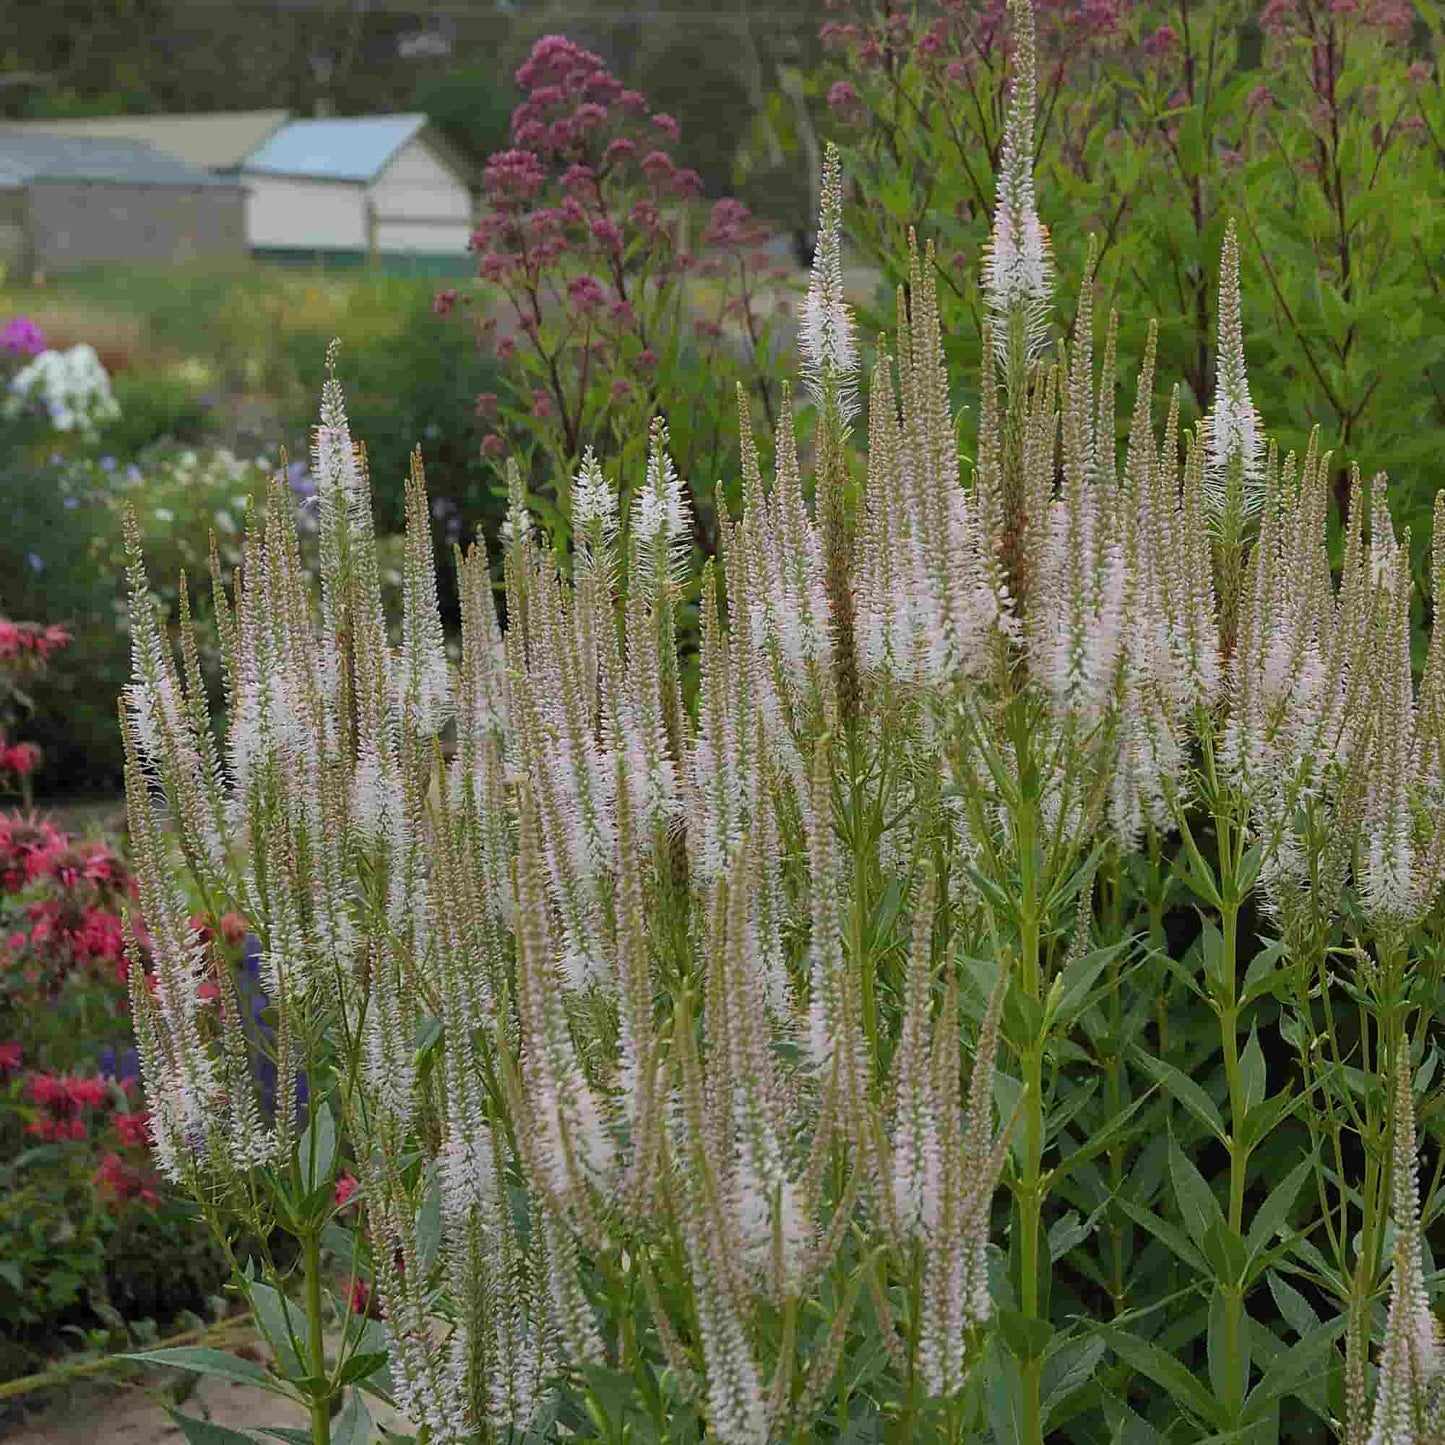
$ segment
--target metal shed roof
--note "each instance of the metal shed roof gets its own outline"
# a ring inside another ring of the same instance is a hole
[[[392,115],[291,121],[282,127],[245,160],[242,170],[254,173],[359,182],[368,182],[378,176],[398,150],[426,127],[427,117],[423,114]]]
[[[76,180],[190,188],[235,186],[237,182],[196,168],[155,147],[130,140],[20,134],[0,132],[0,187],[17,188],[39,180]]]
[[[281,109],[172,115],[131,115],[49,118],[20,122],[0,122],[0,129],[18,135],[41,135],[144,142],[190,165],[209,170],[232,170],[286,122],[289,113]]]

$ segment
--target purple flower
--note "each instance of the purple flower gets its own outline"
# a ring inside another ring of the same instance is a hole
[[[622,232],[615,222],[606,217],[597,217],[591,223],[591,235],[598,244],[614,249],[620,248],[623,242]]]
[[[675,144],[679,140],[680,130],[678,123],[674,117],[666,113],[659,112],[652,115],[651,120],[653,125],[660,130]]]
[[[305,463],[299,460],[288,463],[286,474],[288,486],[298,498],[305,499],[315,495],[317,489]]]
[[[1164,24],[1151,33],[1144,42],[1145,51],[1154,58],[1161,58],[1171,53],[1178,46],[1178,37],[1173,27]]]
[[[827,101],[830,108],[839,119],[849,123],[855,122],[858,117],[861,106],[859,94],[853,85],[845,80],[838,80],[832,86],[828,94]]]
[[[31,318],[24,316],[15,316],[0,331],[0,349],[19,356],[34,356],[45,350],[46,343],[43,332]]]
[[[579,314],[589,314],[601,306],[605,298],[602,287],[596,279],[589,275],[580,275],[572,278],[567,282],[567,292],[570,305]]]

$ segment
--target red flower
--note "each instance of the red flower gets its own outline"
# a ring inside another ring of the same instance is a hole
[[[124,1145],[145,1146],[149,1145],[149,1114],[146,1109],[134,1112],[122,1113],[115,1115],[113,1122],[117,1135]]]
[[[158,1201],[158,1195],[150,1186],[149,1174],[123,1160],[120,1156],[111,1153],[104,1155],[95,1175],[96,1188],[104,1195],[120,1202],[136,1197],[153,1207]]]
[[[18,1069],[22,1061],[22,1048],[19,1042],[10,1041],[5,1043],[0,1043],[0,1074]]]
[[[249,931],[249,925],[246,919],[235,912],[228,912],[221,917],[219,925],[222,937],[226,944],[233,947],[242,942]]]
[[[9,746],[0,757],[0,768],[14,773],[18,776],[28,776],[34,773],[38,767],[41,759],[41,752],[37,745],[29,741]]]
[[[353,1176],[347,1172],[343,1172],[337,1182],[335,1189],[335,1206],[338,1210],[346,1208],[359,1187],[359,1181]]]

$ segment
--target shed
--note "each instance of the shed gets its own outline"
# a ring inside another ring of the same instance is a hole
[[[107,264],[175,265],[198,261],[235,261],[245,255],[244,190],[237,181],[207,173],[151,146],[131,140],[7,133],[0,133],[0,262],[24,275]]]
[[[145,114],[50,118],[0,122],[0,127],[7,133],[99,140],[129,140],[149,145],[197,169],[220,173],[236,171],[245,159],[288,121],[289,113],[280,109],[169,115]]]
[[[428,126],[424,114],[397,115],[299,120],[286,123],[247,158],[240,173],[249,190],[247,232],[253,249],[291,252],[463,256],[476,213],[468,165]]]

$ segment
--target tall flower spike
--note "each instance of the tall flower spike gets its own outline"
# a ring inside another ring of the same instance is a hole
[[[1259,418],[1250,396],[1243,348],[1238,241],[1232,220],[1227,230],[1222,253],[1218,302],[1217,373],[1214,402],[1204,424],[1208,443],[1206,503],[1211,521],[1225,541],[1237,539],[1234,531],[1256,512],[1263,499],[1263,441]]]
[[[983,268],[983,285],[987,309],[995,319],[994,340],[999,360],[1010,367],[1010,383],[1016,382],[1010,362],[1016,356],[1029,361],[1038,356],[1046,343],[1053,276],[1048,233],[1037,212],[1033,174],[1036,91],[1035,29],[1032,0],[1009,0],[1015,39],[1015,66],[999,166],[995,212]]]
[[[859,363],[851,310],[845,301],[841,259],[842,202],[842,174],[840,153],[835,143],[829,142],[825,152],[817,242],[809,288],[799,307],[802,372],[810,394],[820,411],[834,408],[840,427],[846,428],[857,412],[857,374]]]
[[[1424,1288],[1411,1070],[1407,1046],[1401,1048],[1395,1076],[1392,1220],[1396,1234],[1385,1342],[1380,1364],[1369,1445],[1421,1445],[1436,1438],[1445,1423],[1445,1397],[1441,1391],[1445,1357]]]

